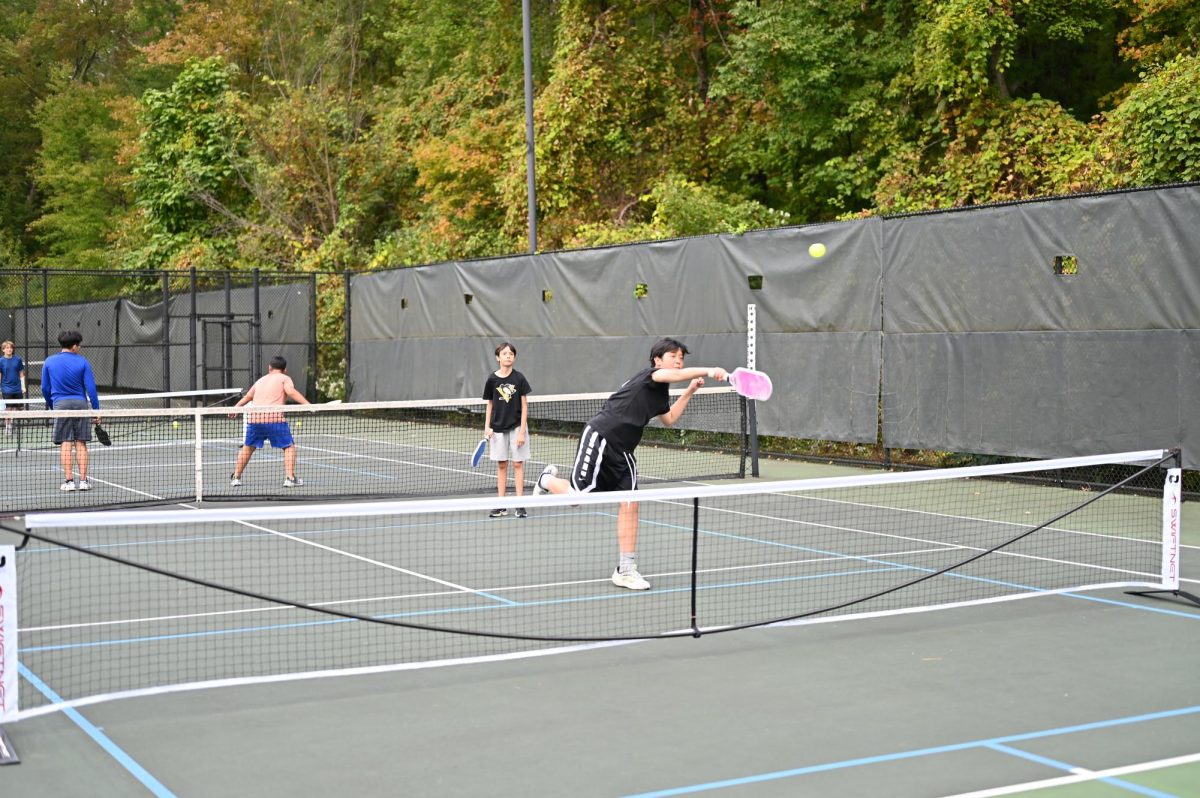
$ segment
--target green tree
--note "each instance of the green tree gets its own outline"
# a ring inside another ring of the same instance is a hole
[[[883,160],[884,174],[875,190],[875,208],[882,212],[900,212],[970,205],[1068,193],[1087,186],[1085,173],[1093,157],[1094,131],[1068,114],[1058,103],[1038,98],[1029,100],[993,101],[975,106],[968,122],[960,118],[953,136],[930,143],[926,140],[895,146]],[[937,150],[936,167],[928,159],[929,150]]]
[[[251,200],[243,185],[246,140],[243,125],[235,112],[230,90],[233,68],[216,58],[190,62],[168,90],[149,90],[142,96],[142,132],[133,171],[136,202],[144,217],[144,242],[132,255],[131,265],[144,269],[186,265],[221,266],[230,252],[239,217]]]
[[[539,92],[536,115],[541,229],[546,247],[562,245],[580,225],[613,224],[616,228],[647,221],[637,216],[643,195],[674,170],[708,180],[725,169],[716,143],[726,140],[730,118],[724,112],[727,104],[709,97],[711,78],[724,56],[720,44],[730,33],[724,2],[689,3],[627,0],[601,3],[577,0],[562,3],[557,45],[546,84]],[[509,229],[516,233],[522,185],[512,171],[506,190]]]
[[[121,173],[116,157],[119,144],[119,125],[110,112],[105,90],[93,85],[64,79],[57,84],[57,89],[37,106],[34,118],[42,142],[34,168],[35,182],[43,198],[41,215],[29,226],[38,236],[42,254],[38,265],[50,268],[112,268],[115,264],[111,244],[114,223],[126,210],[127,200],[120,181]]]
[[[1200,179],[1200,56],[1180,56],[1148,72],[1109,117],[1098,152],[1110,171],[1109,183],[1153,184]]]
[[[47,75],[29,58],[30,50],[24,38],[37,4],[34,0],[7,0],[0,18],[0,153],[4,153],[0,160],[0,231],[10,244],[9,252],[30,250],[36,243],[25,227],[37,214],[37,195],[28,173],[39,144],[37,130],[32,122],[32,112]]]
[[[1161,65],[1181,55],[1196,55],[1200,50],[1200,15],[1197,11],[1194,0],[1125,0],[1124,7],[1128,9],[1130,24],[1117,36],[1123,56],[1139,66],[1150,67]]]
[[[730,40],[731,60],[721,68],[712,93],[733,100],[735,112],[747,122],[732,133],[734,145],[728,156],[744,170],[743,187],[758,187],[750,196],[809,220],[869,206],[879,155],[880,118],[891,115],[908,118],[911,100],[904,93],[888,90],[895,76],[911,68],[910,3],[898,0],[869,4],[847,0],[811,4],[769,0],[737,3],[732,12],[742,32]],[[884,136],[904,135],[898,124],[884,126]]]
[[[786,213],[770,209],[753,200],[732,194],[718,187],[702,185],[678,175],[670,175],[656,183],[639,201],[649,209],[648,221],[620,227],[605,224],[580,226],[568,244],[574,247],[591,246],[722,233],[740,234],[749,230],[780,226],[788,223],[790,217]]]
[[[919,99],[926,110],[920,125],[894,137],[881,158],[883,173],[873,196],[879,210],[911,210],[1017,199],[1093,187],[1089,161],[1096,132],[1057,99],[1037,93],[1038,85],[1055,85],[1040,74],[1055,71],[1043,53],[1051,48],[1067,57],[1056,73],[1070,73],[1092,37],[1109,32],[1110,52],[1092,58],[1092,74],[1058,89],[1059,97],[1070,97],[1088,108],[1097,108],[1099,94],[1110,90],[1114,74],[1111,41],[1116,9],[1111,0],[1029,0],[995,3],[985,0],[921,0],[914,32],[914,68],[911,74],[898,73],[892,85]]]

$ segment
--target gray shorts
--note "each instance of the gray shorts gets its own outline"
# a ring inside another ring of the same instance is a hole
[[[522,446],[516,447],[517,429],[506,432],[493,432],[490,441],[490,461],[509,461],[524,462],[530,458],[530,450],[528,436]]]
[[[81,417],[55,419],[53,430],[53,443],[60,444],[70,441],[89,442],[92,438],[92,427],[91,418]],[[79,399],[63,399],[54,401],[54,410],[88,410],[90,406],[87,400]]]

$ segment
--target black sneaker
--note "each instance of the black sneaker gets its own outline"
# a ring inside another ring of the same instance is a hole
[[[522,508],[517,508],[515,511],[515,516],[518,518],[527,518],[527,513],[526,509]]]
[[[505,517],[509,514],[507,509],[495,509],[490,512],[489,515],[490,518],[496,518]]]

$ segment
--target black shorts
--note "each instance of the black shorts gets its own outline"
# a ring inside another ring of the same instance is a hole
[[[633,454],[617,450],[597,431],[588,426],[583,431],[569,480],[573,489],[579,492],[603,492],[637,489],[637,475],[636,460]]]
[[[55,418],[52,437],[54,444],[59,445],[66,442],[76,441],[86,443],[90,441],[92,436],[91,418],[85,417]],[[86,400],[74,399],[65,399],[54,402],[54,410],[86,410],[91,408]]]
[[[3,392],[2,395],[4,400],[20,400],[24,398],[23,393],[19,392]],[[15,411],[24,409],[25,405],[23,404],[16,405],[7,406],[7,409]]]

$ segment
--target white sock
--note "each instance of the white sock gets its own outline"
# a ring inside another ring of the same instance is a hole
[[[618,571],[623,573],[632,570],[636,570],[637,561],[637,557],[636,553],[627,553],[621,552],[620,557]]]

